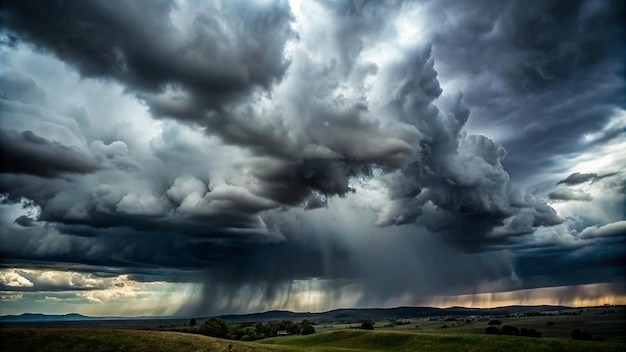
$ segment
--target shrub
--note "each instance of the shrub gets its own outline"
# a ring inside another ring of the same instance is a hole
[[[374,327],[372,322],[370,321],[363,321],[361,325],[360,329],[369,330],[374,330]]]
[[[519,336],[520,334],[519,329],[515,327],[508,325],[506,325],[502,327],[502,334],[504,335],[508,335]]]
[[[496,335],[500,333],[499,329],[493,326],[489,326],[491,327],[486,328],[486,334],[492,334]]]
[[[303,320],[300,324],[301,328],[301,331],[302,335],[307,335],[314,334],[317,332],[316,331],[311,322],[307,320]]]
[[[523,336],[540,338],[542,337],[542,333],[534,329],[526,328],[522,328],[520,332],[520,335]]]
[[[586,340],[590,341],[593,340],[593,336],[589,333],[584,331],[582,331],[579,329],[574,329],[571,334],[573,340]]]
[[[502,321],[500,320],[493,320],[488,323],[491,326],[502,325]]]
[[[220,338],[226,338],[229,332],[229,328],[225,321],[215,318],[210,318],[201,325],[199,329],[200,333],[205,335]]]

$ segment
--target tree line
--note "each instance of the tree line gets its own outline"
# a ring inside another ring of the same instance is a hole
[[[313,323],[305,319],[299,323],[287,320],[262,323],[246,322],[248,323],[226,323],[223,319],[211,318],[202,323],[197,329],[197,333],[213,337],[235,340],[252,341],[282,335],[307,335],[316,333]],[[192,328],[196,325],[196,321],[192,318],[189,323]]]

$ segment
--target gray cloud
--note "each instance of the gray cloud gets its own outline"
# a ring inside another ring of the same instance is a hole
[[[257,5],[229,2],[222,4],[207,4],[200,12],[182,13],[193,17],[181,19],[185,28],[180,28],[169,15],[176,6],[172,1],[157,1],[149,6],[125,1],[114,2],[102,1],[86,3],[77,0],[70,6],[63,2],[44,4],[33,2],[9,1],[3,9],[8,13],[5,26],[16,31],[19,37],[51,50],[58,57],[71,63],[86,77],[114,78],[138,90],[151,106],[156,116],[169,115],[180,116],[190,111],[192,119],[202,119],[194,115],[202,110],[192,109],[196,103],[204,107],[219,106],[224,98],[248,90],[255,85],[266,87],[283,73],[286,65],[282,57],[282,48],[290,33],[288,24],[290,20],[289,9],[285,4]],[[177,109],[172,105],[177,99],[161,101],[157,98],[167,87],[188,91],[192,96]],[[118,15],[120,7],[126,9],[123,16]],[[201,103],[194,93],[201,94],[203,98]]]
[[[100,167],[99,163],[89,154],[73,148],[64,145],[58,142],[52,142],[38,136],[30,131],[26,131],[19,133],[15,131],[2,129],[0,132],[0,146],[2,150],[2,165],[0,171],[4,173],[26,173],[44,177],[55,177],[64,174],[70,174],[74,173],[81,174],[96,172]]]
[[[545,1],[528,5],[518,1],[490,2],[477,1],[472,3],[456,2],[431,2],[432,10],[428,19],[434,34],[434,55],[437,60],[440,75],[455,82],[454,88],[463,90],[466,102],[472,109],[471,128],[494,133],[508,150],[516,150],[504,162],[509,172],[516,177],[523,177],[554,166],[552,155],[583,151],[587,146],[582,137],[592,131],[601,130],[621,106],[626,86],[622,78],[624,41],[624,8],[615,2],[587,1]],[[620,134],[611,133],[612,138]]]
[[[498,242],[498,238],[488,238],[491,230],[500,226],[509,218],[509,224],[516,223],[515,228],[509,228],[508,235],[513,235],[531,232],[536,225],[557,225],[561,221],[553,210],[524,192],[510,185],[510,179],[501,162],[507,154],[503,147],[484,136],[461,133],[468,119],[469,111],[462,101],[460,96],[447,102],[441,102],[449,111],[441,111],[431,104],[441,93],[431,59],[427,51],[420,54],[424,67],[414,71],[416,75],[404,78],[406,86],[429,88],[406,89],[405,93],[389,104],[389,108],[398,111],[408,122],[416,124],[426,137],[419,142],[420,154],[406,166],[390,176],[391,202],[379,220],[379,224],[385,225],[411,223],[417,220],[432,231],[441,233],[457,245],[472,247],[472,251],[481,247],[481,237],[486,242]],[[413,57],[413,64],[421,62]],[[502,236],[501,240],[507,241],[507,236]]]
[[[601,226],[592,226],[584,229],[579,235],[579,237],[584,238],[593,238],[613,236],[622,236],[622,237],[626,235],[626,221],[620,221],[612,223]]]
[[[564,179],[560,180],[557,184],[562,184],[573,185],[583,183],[593,179],[597,177],[597,174],[593,173],[579,173],[577,172],[570,175]]]
[[[566,200],[588,201],[592,200],[591,194],[587,193],[578,191],[578,192],[572,190],[568,188],[561,188],[549,193],[548,197],[553,200]]]

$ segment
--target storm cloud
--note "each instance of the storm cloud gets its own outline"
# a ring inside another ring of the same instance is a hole
[[[565,201],[569,200],[590,201],[592,198],[590,194],[583,192],[575,192],[567,188],[560,188],[548,194],[549,199],[556,200],[565,200]]]
[[[322,309],[335,307],[418,304],[436,296],[623,281],[624,263],[610,259],[626,248],[622,231],[625,191],[624,120],[623,7],[612,1],[544,1],[527,6],[517,1],[326,2],[160,1],[149,2],[119,1],[8,1],[2,9],[2,64],[7,73],[0,81],[2,164],[0,178],[1,265],[12,270],[0,289],[14,292],[33,270],[61,270],[72,267],[81,275],[115,275],[140,282],[187,282],[203,289],[181,312],[229,312],[279,308]],[[315,307],[307,308],[301,301],[304,292],[317,292]],[[73,287],[49,285],[40,290],[71,291]],[[578,271],[560,275],[568,266]],[[604,261],[592,251],[607,253]]]
[[[99,167],[97,161],[90,156],[56,142],[51,142],[34,134],[30,131],[19,132],[0,130],[3,163],[0,170],[4,173],[20,173],[36,175],[46,177],[54,177],[64,173],[75,173],[82,174],[95,172]]]
[[[559,184],[564,184],[573,185],[583,183],[593,179],[597,177],[597,174],[593,173],[574,173],[556,183]]]

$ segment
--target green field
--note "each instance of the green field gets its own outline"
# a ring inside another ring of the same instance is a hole
[[[305,336],[284,337],[261,340],[262,344],[287,346],[324,351],[383,351],[398,352],[421,351],[505,351],[509,352],[550,351],[626,351],[626,344],[620,343],[593,342],[546,338],[541,339],[524,337],[485,335],[461,334],[433,334],[381,331],[339,330]]]
[[[389,327],[390,321],[377,321],[375,325],[376,330],[425,333],[448,334],[484,334],[490,320],[497,319],[501,320],[503,325],[511,325],[518,328],[534,329],[541,332],[544,337],[570,339],[572,330],[577,329],[583,330],[601,338],[608,342],[626,342],[626,317],[622,311],[614,310],[605,314],[605,309],[589,309],[580,315],[566,315],[550,314],[542,316],[496,317],[488,317],[482,321],[471,320],[467,324],[463,318],[456,321],[431,320],[427,318],[417,319],[403,319],[407,324]],[[341,330],[361,326],[354,322],[353,324],[319,324],[314,327],[319,332]],[[554,323],[548,326],[548,322]]]
[[[37,351],[58,352],[114,352],[118,351],[139,352],[157,352],[161,351],[186,352],[229,351],[228,346],[232,344],[232,351],[271,352],[290,351],[299,350],[290,347],[263,345],[236,341],[224,340],[193,334],[173,332],[107,329],[55,328],[1,328],[0,333],[0,350],[4,352],[33,352]]]
[[[114,351],[229,351],[229,343],[234,351],[249,352],[278,351],[388,351],[392,352],[417,351],[502,351],[510,352],[551,351],[626,351],[626,344],[622,343],[576,341],[564,339],[512,337],[506,336],[459,334],[436,334],[384,331],[342,330],[325,332],[312,335],[271,338],[252,343],[225,340],[184,333],[154,331],[98,329],[2,328],[0,332],[0,350],[11,352],[28,352],[39,351],[62,352],[91,351],[95,352]]]

